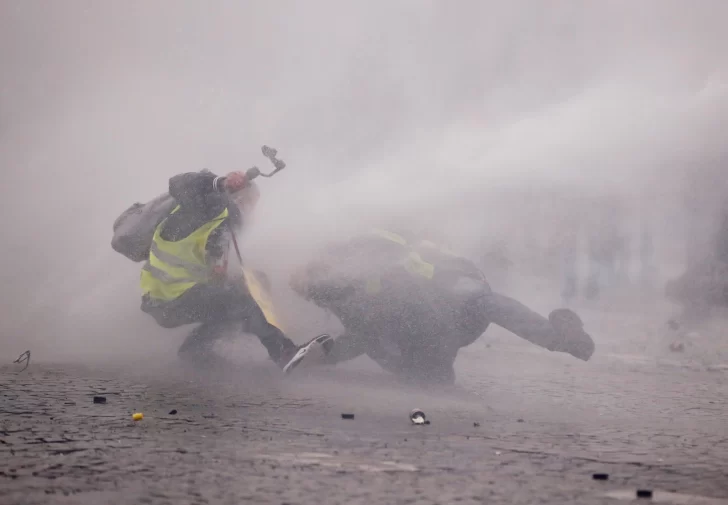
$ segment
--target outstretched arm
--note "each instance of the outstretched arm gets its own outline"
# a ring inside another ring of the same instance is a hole
[[[509,297],[495,293],[491,293],[486,304],[486,314],[489,320],[522,338],[534,344],[552,351],[557,349],[563,338],[555,332],[548,319],[533,311],[521,303]]]
[[[489,320],[522,338],[534,344],[552,351],[569,353],[580,359],[589,360],[594,350],[594,344],[590,336],[583,331],[581,321],[573,312],[563,309],[552,312],[553,321],[538,314],[516,300],[497,293],[487,294],[486,313]]]

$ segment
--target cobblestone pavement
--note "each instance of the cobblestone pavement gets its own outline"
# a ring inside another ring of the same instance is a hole
[[[637,487],[657,490],[653,501],[668,503],[728,504],[728,372],[669,366],[602,355],[589,364],[523,345],[489,349],[483,340],[462,354],[458,362],[458,387],[447,390],[419,390],[398,384],[364,360],[333,370],[319,370],[283,380],[271,364],[260,361],[231,365],[228,361],[208,372],[192,372],[175,363],[87,367],[35,362],[22,374],[9,365],[0,369],[0,501],[3,505],[46,503],[132,504],[147,503],[342,503],[351,504],[394,503],[615,503],[632,498]],[[407,415],[414,406],[426,411],[430,426],[411,426]],[[596,472],[610,474],[606,482],[591,479]],[[93,404],[93,395],[105,395],[107,404]],[[144,412],[144,420],[132,422],[133,412]],[[341,419],[341,412],[355,413],[354,420]]]

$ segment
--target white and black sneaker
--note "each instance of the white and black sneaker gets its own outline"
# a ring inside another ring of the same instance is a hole
[[[321,364],[332,348],[335,340],[328,334],[322,334],[312,339],[305,344],[299,347],[297,351],[289,361],[282,368],[284,374],[289,374],[296,368],[302,365],[305,367],[313,365]]]

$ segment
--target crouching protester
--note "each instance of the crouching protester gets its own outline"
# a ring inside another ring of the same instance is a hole
[[[535,344],[551,351],[568,353],[587,362],[594,351],[594,344],[577,315],[569,309],[556,309],[546,319],[514,299],[492,291],[484,276],[473,262],[455,255],[432,243],[399,231],[374,230],[345,242],[331,244],[317,259],[304,266],[291,277],[291,287],[301,296],[336,315],[346,330],[335,341],[324,362],[335,364],[366,354],[383,368],[408,381],[451,383],[455,380],[454,363],[459,350],[475,341],[494,323]]]
[[[234,325],[239,331],[255,335],[267,350],[270,357],[282,370],[289,371],[303,362],[309,363],[321,359],[328,348],[329,336],[321,335],[299,347],[268,319],[250,291],[251,274],[228,275],[228,256],[231,240],[237,249],[235,234],[251,216],[259,197],[259,191],[252,179],[260,172],[233,172],[223,177],[207,171],[180,174],[169,179],[169,192],[144,205],[136,203],[115,222],[113,248],[136,261],[144,261],[140,283],[142,293],[141,310],[150,315],[163,328],[173,328],[190,324],[198,324],[179,349],[179,356],[195,363],[204,363],[211,357],[213,343]]]

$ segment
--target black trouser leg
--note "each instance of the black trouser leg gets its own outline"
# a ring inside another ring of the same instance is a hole
[[[419,382],[429,383],[450,384],[454,383],[455,379],[454,363],[457,355],[457,349],[426,349],[416,348],[409,352],[404,356],[401,364],[401,368],[397,371],[397,375]]]
[[[325,363],[332,365],[351,360],[367,353],[368,347],[366,339],[357,335],[350,333],[345,333],[335,339],[332,348],[325,358]]]
[[[203,352],[211,350],[214,343],[221,336],[225,329],[229,328],[229,323],[220,323],[206,322],[195,328],[185,340],[179,349],[177,353],[188,353]]]
[[[282,331],[269,323],[255,300],[239,286],[235,285],[222,286],[198,284],[177,299],[166,303],[153,305],[146,301],[142,302],[142,310],[152,315],[162,327],[172,328],[186,324],[203,323],[199,328],[195,329],[188,339],[190,344],[196,341],[209,341],[219,337],[226,323],[241,323],[241,330],[256,335],[274,361],[278,362],[284,353],[289,352],[298,347],[282,333]]]
[[[386,371],[397,374],[401,367],[401,360],[399,356],[394,356],[384,351],[375,339],[377,338],[369,336],[365,337],[354,333],[345,333],[334,340],[333,346],[325,358],[325,364],[333,365],[354,359],[365,354]]]
[[[284,335],[280,329],[268,322],[259,306],[250,298],[252,303],[247,310],[245,318],[242,323],[242,331],[256,335],[268,352],[271,359],[279,364],[283,356],[292,353],[298,346]]]

